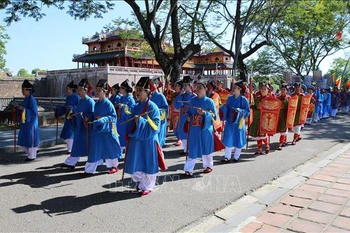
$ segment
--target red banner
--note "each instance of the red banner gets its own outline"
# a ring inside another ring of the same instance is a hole
[[[276,98],[271,96],[261,99],[260,108],[261,113],[260,114],[259,131],[264,134],[272,135],[276,133],[278,124],[279,116],[279,112],[282,106],[282,102]]]
[[[287,116],[286,127],[289,129],[293,128],[295,119],[296,112],[298,104],[298,95],[297,95],[290,97],[288,100],[288,109]]]
[[[307,114],[309,110],[310,103],[311,101],[312,95],[308,94],[309,95],[302,96],[300,112],[299,119],[299,124],[303,124],[305,123],[307,118]]]
[[[178,125],[180,116],[180,112],[178,110],[174,109],[171,114],[171,119],[172,129],[175,130]]]

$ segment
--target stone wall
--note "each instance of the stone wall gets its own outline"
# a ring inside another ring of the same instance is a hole
[[[1,98],[22,97],[21,86],[23,82],[24,79],[22,78],[0,78],[0,98]]]
[[[36,85],[41,88],[37,88],[44,91],[37,92],[35,96],[46,97],[64,97],[67,84],[73,80],[77,85],[82,78],[87,78],[93,87],[93,92],[95,91],[95,87],[99,79],[107,79],[110,86],[112,86],[117,83],[121,83],[128,78],[130,86],[132,82],[136,83],[140,77],[144,76],[148,76],[153,77],[153,76],[162,74],[162,70],[141,69],[121,67],[115,67],[112,66],[108,67],[102,67],[83,69],[77,69],[57,71],[49,71],[46,78],[41,79],[40,84]]]

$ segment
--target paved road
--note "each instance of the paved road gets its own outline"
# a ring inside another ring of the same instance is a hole
[[[39,130],[40,143],[40,147],[50,147],[56,144],[56,126],[48,126],[44,127],[40,127]],[[14,131],[12,130],[9,130],[5,131],[0,131],[0,154],[5,153],[13,153],[14,137]],[[60,137],[60,133],[62,129],[62,126],[58,126],[58,145],[65,142],[59,138]],[[23,151],[21,147],[17,145],[17,151]],[[18,137],[19,129],[16,130],[17,139],[18,141]]]
[[[85,231],[100,232],[105,231],[138,232],[175,232],[203,217],[210,215],[215,211],[236,200],[245,193],[250,192],[300,164],[350,138],[350,116],[340,116],[335,119],[330,119],[305,128],[303,132],[303,139],[295,146],[288,146],[282,151],[274,151],[268,155],[254,156],[255,143],[251,142],[251,149],[243,153],[241,162],[236,164],[215,164],[214,171],[210,174],[201,174],[201,164],[197,164],[196,178],[188,179],[182,177],[184,160],[184,156],[179,154],[179,148],[172,147],[173,137],[168,138],[169,146],[164,150],[169,169],[159,174],[159,184],[151,195],[140,198],[138,194],[133,191],[133,184],[127,174],[124,183],[120,182],[122,172],[112,175],[106,174],[106,169],[102,167],[94,177],[81,178],[84,162],[74,170],[62,170],[58,166],[66,158],[64,145],[42,150],[39,159],[32,163],[26,164],[21,161],[25,158],[25,154],[4,154],[0,156],[0,188],[1,192],[0,213],[0,221],[1,231],[35,231],[39,232],[56,231]],[[277,138],[271,138],[272,148],[277,146]],[[218,162],[223,152],[215,154],[215,158]]]

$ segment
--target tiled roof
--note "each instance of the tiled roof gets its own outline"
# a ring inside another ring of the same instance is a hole
[[[123,51],[119,51],[117,52],[102,53],[98,54],[88,54],[84,55],[74,58],[73,57],[73,62],[88,62],[100,60],[107,59],[111,59],[119,57],[123,57],[125,56],[125,52]]]

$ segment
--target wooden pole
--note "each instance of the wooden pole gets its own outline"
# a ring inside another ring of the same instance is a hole
[[[124,162],[124,166],[122,174],[122,181],[123,183],[125,173],[125,169],[126,165],[127,157],[128,150],[130,139],[128,139],[127,142],[125,149],[125,155]]]
[[[249,110],[251,114],[251,107],[250,107],[252,100],[252,79],[250,76],[249,82],[250,80],[249,85]],[[249,138],[249,132],[251,123],[250,121],[251,117],[249,114],[248,121],[248,131],[246,137],[246,150],[248,150]]]
[[[87,147],[86,149],[87,153],[86,155],[88,156],[89,152],[89,125],[86,121],[86,134],[87,140],[86,138],[87,142],[86,148]]]
[[[187,162],[188,155],[189,141],[190,128],[190,124],[191,120],[188,125],[187,139],[186,152],[186,160]]]
[[[13,111],[13,117],[14,131],[14,152],[16,152],[16,142],[17,144],[16,139],[17,138],[16,131],[16,109],[14,106]]]
[[[58,143],[58,114],[56,114],[56,146]]]

